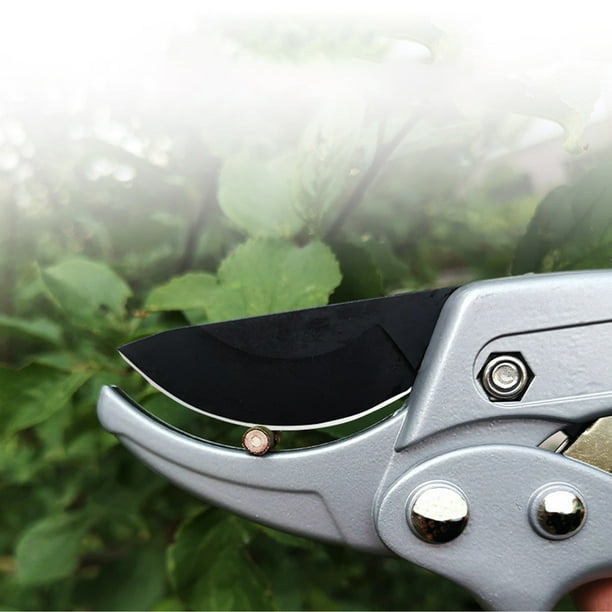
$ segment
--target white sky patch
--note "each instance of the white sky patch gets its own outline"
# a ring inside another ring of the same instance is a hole
[[[336,20],[361,14],[382,15],[392,13],[424,16],[443,31],[458,32],[466,43],[465,60],[446,75],[442,68],[434,75],[419,63],[429,52],[417,43],[400,38],[390,52],[385,66],[368,66],[366,61],[336,65],[312,62],[276,62],[273,57],[235,57],[231,48],[220,52],[219,40],[210,40],[210,53],[198,58],[201,80],[206,82],[205,99],[213,113],[220,109],[235,116],[258,113],[258,105],[279,104],[279,111],[315,95],[339,100],[342,87],[353,93],[361,88],[366,99],[374,91],[386,91],[379,83],[384,69],[400,71],[407,86],[388,93],[397,100],[439,89],[439,99],[453,99],[458,88],[472,93],[476,107],[487,94],[495,95],[499,75],[516,76],[545,84],[552,74],[562,89],[560,96],[573,108],[591,108],[593,83],[602,83],[602,98],[596,104],[593,119],[609,115],[612,94],[612,38],[609,34],[610,12],[608,3],[511,2],[407,0],[367,1],[312,0],[308,2],[229,0],[222,2],[187,0],[156,2],[110,0],[104,3],[67,1],[41,2],[25,1],[0,3],[0,118],[3,113],[3,101],[25,96],[29,107],[39,103],[41,110],[72,105],[76,111],[85,101],[95,102],[96,92],[104,92],[105,105],[121,104],[133,100],[161,100],[169,108],[182,108],[192,94],[194,73],[167,62],[175,40],[192,35],[197,25],[217,15],[254,16],[333,14]],[[541,129],[552,135],[561,132],[558,124],[550,123]],[[108,142],[123,141],[125,133],[103,135]],[[536,142],[546,136],[539,132],[532,137]]]
[[[587,54],[611,54],[612,39],[609,35],[610,6],[603,2],[562,3],[556,2],[415,1],[355,0],[350,2],[337,0],[271,1],[228,0],[224,2],[176,0],[172,2],[112,1],[99,3],[68,1],[26,2],[3,2],[0,6],[0,75],[20,75],[31,72],[80,76],[96,68],[103,71],[129,69],[140,63],[152,63],[165,52],[169,32],[184,29],[189,30],[197,18],[217,14],[252,15],[288,13],[310,15],[316,13],[342,15],[397,13],[423,15],[438,21],[456,24],[481,42],[484,59],[490,62],[508,62],[529,61],[536,57],[553,55],[562,60]]]

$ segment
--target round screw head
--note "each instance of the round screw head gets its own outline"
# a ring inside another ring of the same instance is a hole
[[[489,360],[485,365],[482,374],[482,383],[484,388],[492,399],[505,400],[510,400],[518,397],[525,389],[529,381],[529,376],[527,368],[525,364],[520,358],[513,355],[500,355]]]
[[[576,490],[570,487],[552,485],[539,491],[534,495],[531,506],[532,524],[539,534],[549,539],[565,539],[574,535],[583,526],[586,516],[586,510],[584,502]]]
[[[256,426],[249,429],[243,434],[242,443],[243,448],[253,455],[261,456],[265,454],[275,446],[278,441],[278,436],[267,428],[262,426]]]
[[[442,544],[453,540],[461,534],[466,527],[469,517],[468,504],[463,494],[453,487],[443,484],[432,484],[420,488],[413,494],[408,513],[410,525],[414,532],[424,541],[433,544]]]
[[[521,378],[521,372],[515,363],[509,362],[502,362],[494,367],[491,373],[491,381],[496,388],[506,391],[514,390],[520,382]]]

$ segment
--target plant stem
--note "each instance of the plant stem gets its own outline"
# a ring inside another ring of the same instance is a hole
[[[324,239],[329,242],[335,238],[343,225],[346,219],[351,213],[363,200],[367,189],[378,175],[384,164],[406,136],[411,131],[417,120],[410,120],[403,125],[398,131],[393,138],[383,145],[382,142],[382,135],[384,127],[384,122],[379,129],[377,151],[371,164],[363,174],[352,192],[343,205],[338,215],[325,234]]]
[[[218,159],[210,157],[207,166],[207,170],[202,181],[203,193],[200,204],[195,218],[188,228],[183,256],[179,262],[177,272],[182,274],[192,269],[195,259],[198,240],[207,221],[209,212],[216,203],[217,199],[218,177],[219,173],[220,163]]]

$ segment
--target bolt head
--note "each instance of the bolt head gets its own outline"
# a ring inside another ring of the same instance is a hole
[[[480,372],[479,379],[489,398],[493,401],[501,401],[520,400],[534,376],[520,353],[504,354],[491,354]]]
[[[494,384],[496,388],[505,392],[514,392],[521,382],[523,375],[522,371],[515,363],[507,361],[502,361],[493,368],[490,375],[492,383]]]
[[[580,494],[572,487],[565,485],[551,485],[537,491],[532,498],[531,507],[531,522],[536,532],[543,537],[556,540],[569,538],[578,532],[583,525],[586,518],[586,507]]]
[[[452,541],[460,535],[466,527],[469,517],[468,505],[465,496],[457,489],[449,485],[438,483],[433,483],[417,489],[413,494],[408,509],[409,524],[416,535],[426,542],[434,544],[441,544]]]

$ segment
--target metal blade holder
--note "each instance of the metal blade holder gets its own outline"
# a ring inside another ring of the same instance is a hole
[[[376,553],[395,554],[445,576],[470,589],[485,607],[500,609],[550,609],[562,594],[588,581],[612,575],[612,546],[605,534],[612,533],[612,516],[609,511],[612,488],[609,418],[612,414],[612,309],[612,270],[523,276],[471,284],[455,292],[445,304],[405,409],[355,436],[318,447],[253,456],[243,450],[219,446],[177,431],[154,419],[117,388],[103,387],[97,409],[101,424],[150,467],[198,497],[275,528]]]

